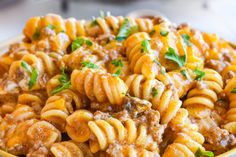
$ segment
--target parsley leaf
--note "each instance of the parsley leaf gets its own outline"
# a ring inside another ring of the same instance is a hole
[[[91,20],[90,27],[92,27],[98,25],[98,23],[96,19],[95,18],[92,22]]]
[[[190,41],[190,36],[187,34],[183,34],[181,35],[183,39],[183,41],[187,44],[185,45],[192,46],[192,43]]]
[[[98,69],[99,67],[95,64],[88,61],[83,61],[85,62],[81,62],[83,68],[84,67],[85,67],[93,69]]]
[[[79,48],[84,44],[84,39],[82,38],[77,38],[72,42],[71,49],[73,51],[74,51]]]
[[[33,89],[32,88],[36,82],[38,77],[38,71],[34,68],[33,67],[30,79],[28,85],[29,85],[29,89]]]
[[[191,78],[190,77],[187,71],[187,70],[184,69],[180,71],[183,76],[187,79]]]
[[[56,88],[51,91],[52,96],[53,95],[65,89],[66,89],[70,88],[71,84],[69,77],[65,72],[65,70],[66,69],[62,68],[62,73],[60,78],[58,79],[61,84],[62,85],[57,86]]]
[[[47,28],[54,30],[56,27],[54,25],[50,24],[49,25],[48,23]]]
[[[150,41],[146,39],[142,41],[141,44],[141,48],[142,52],[144,52],[148,53],[152,51],[150,43]]]
[[[236,93],[236,86],[232,91],[231,89],[231,93]]]
[[[32,69],[31,71],[31,68],[27,62],[23,61],[21,61],[21,66],[29,73],[31,73]]]
[[[196,153],[195,152],[195,157],[214,157],[214,153],[210,151],[207,151],[201,150],[199,147]]]
[[[117,67],[123,67],[124,66],[120,58],[119,60],[117,59],[113,59],[115,60],[112,60],[111,64],[112,64]]]
[[[185,65],[186,61],[186,53],[184,56],[180,56],[177,54],[176,53],[174,49],[170,47],[166,53],[165,54],[165,59],[168,59],[175,62],[180,66],[178,67],[183,67]]]
[[[64,83],[61,85],[52,90],[51,93],[53,95],[57,93],[62,91],[62,90],[70,88],[71,84],[70,80],[69,82]]]
[[[39,40],[40,36],[40,31],[37,27],[33,35],[33,39],[35,40]]]
[[[151,93],[153,97],[155,97],[159,94],[158,93],[157,89],[153,87]]]
[[[131,24],[127,18],[125,18],[122,24],[116,37],[116,40],[119,41],[125,40],[131,33]]]
[[[155,32],[155,30],[153,28],[149,33],[149,35],[153,35]]]
[[[165,37],[170,33],[167,31],[161,30],[160,33],[161,36]]]
[[[88,46],[92,46],[93,44],[91,40],[85,40],[86,45]]]
[[[202,78],[205,76],[205,72],[200,70],[197,68],[194,70],[195,75],[196,73],[196,78],[195,79],[199,81],[203,79]]]
[[[121,73],[121,68],[120,66],[114,74],[112,74],[112,76],[119,77]]]

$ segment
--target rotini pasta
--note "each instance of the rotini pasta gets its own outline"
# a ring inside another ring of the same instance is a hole
[[[116,16],[102,12],[100,16],[91,20],[80,20],[73,18],[63,19],[60,15],[52,14],[32,17],[27,21],[23,31],[24,38],[20,41],[11,45],[6,53],[0,57],[0,156],[5,156],[1,150],[16,155],[31,157],[39,156],[46,157],[146,157],[200,157],[207,156],[211,157],[225,152],[236,146],[236,128],[235,107],[236,79],[235,75],[236,51],[235,46],[214,34],[199,31],[185,24],[177,26],[166,19],[161,17],[147,18],[139,18]]]

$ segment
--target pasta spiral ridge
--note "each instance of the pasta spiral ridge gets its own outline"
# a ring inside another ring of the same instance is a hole
[[[127,87],[123,81],[119,78],[112,75],[101,70],[86,68],[81,69],[83,70],[74,70],[71,75],[71,80],[72,88],[79,92],[79,93],[88,97],[91,101],[104,102],[109,102],[113,105],[121,105],[124,99],[125,95],[127,91]]]
[[[133,144],[139,146],[148,150],[156,150],[158,147],[157,143],[153,140],[152,135],[148,134],[147,128],[146,128],[145,124],[141,124],[137,127],[135,123],[131,118],[126,119],[123,124],[120,120],[111,117],[111,118],[106,119],[104,120],[100,119],[88,122],[88,125],[92,134],[97,138],[95,139],[91,139],[89,140],[90,146],[90,151],[94,153],[100,150],[106,150],[110,144],[114,143],[116,141],[124,142],[129,144]]]
[[[144,32],[139,32],[141,33],[136,33],[132,35],[125,41],[126,55],[129,62],[131,71],[134,73],[139,74],[143,74],[145,77],[150,78],[155,78],[158,74],[159,70],[159,66],[154,62],[154,60],[156,57],[156,55],[152,52],[143,52],[142,47],[142,41],[146,40],[150,40],[150,38],[148,34]]]
[[[198,149],[203,150],[205,150],[203,146],[201,145],[203,144],[205,139],[204,139],[203,135],[198,132],[198,128],[196,125],[192,124],[191,123],[188,117],[188,111],[185,109],[181,108],[175,118],[172,120],[170,125],[173,125],[177,130],[177,135],[172,145],[171,143],[166,149],[163,155],[163,157],[176,156],[184,156],[195,157],[195,153],[196,153]]]
[[[214,104],[217,100],[217,94],[221,92],[223,87],[223,82],[222,78],[220,74],[214,70],[205,68],[205,69],[202,70],[205,72],[205,75],[200,83],[200,87],[191,89],[187,95],[187,99],[184,101],[183,106],[187,108],[191,116],[192,115],[194,117],[203,118],[209,115],[208,112],[214,108]]]
[[[229,99],[229,109],[227,113],[226,114],[226,118],[227,122],[224,126],[224,128],[230,132],[231,133],[236,134],[236,120],[235,116],[236,106],[236,96],[235,96],[236,94],[232,92],[235,87],[236,83],[236,77],[234,77],[228,81],[224,89],[224,90],[227,95]]]
[[[181,104],[182,104],[177,95],[175,95],[173,90],[169,88],[169,89],[165,87],[163,83],[162,83],[156,79],[148,79],[143,76],[144,75],[132,74],[134,75],[129,75],[126,79],[125,83],[127,84],[129,91],[129,93],[133,96],[143,99],[151,101],[154,109],[156,109],[160,112],[161,116],[161,122],[162,124],[166,124],[174,117],[181,106]]]
[[[28,20],[26,24],[23,32],[26,37],[32,40],[34,40],[33,35],[34,37],[35,31],[41,31],[41,30],[49,25],[53,25],[55,27],[54,31],[57,33],[64,31],[69,37],[72,40],[79,36],[88,36],[95,37],[99,35],[106,34],[112,34],[116,35],[118,33],[119,29],[124,21],[124,18],[120,16],[116,17],[112,16],[109,15],[104,18],[99,17],[93,20],[94,21],[77,20],[74,18],[69,18],[65,20],[63,20],[60,16],[53,14],[48,14],[48,15],[41,17],[36,16]],[[152,20],[139,18],[136,19],[129,17],[127,19],[131,25],[132,26],[138,26],[138,30],[140,31],[144,31],[148,32],[152,29],[153,25]]]

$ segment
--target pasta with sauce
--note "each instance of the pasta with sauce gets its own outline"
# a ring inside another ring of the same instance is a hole
[[[0,150],[0,155],[10,154],[31,157],[40,156],[49,157],[53,156],[58,157],[66,156],[73,157],[170,157],[200,157],[204,156],[211,157],[225,152],[236,146],[236,124],[234,100],[236,93],[236,70],[235,66],[236,50],[230,43],[214,34],[198,31],[185,24],[177,26],[168,20],[161,17],[156,17],[152,19],[115,16],[108,13],[102,13],[100,17],[89,20],[80,20],[73,18],[64,19],[58,15],[50,14],[30,18],[27,22],[23,31],[24,39],[11,45],[6,53],[0,57]]]

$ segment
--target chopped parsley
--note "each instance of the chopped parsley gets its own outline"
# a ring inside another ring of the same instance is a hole
[[[38,77],[38,71],[34,68],[33,67],[30,79],[28,85],[29,85],[29,89],[33,89],[32,88],[36,82]]]
[[[165,37],[170,33],[167,31],[161,30],[160,33],[161,36]]]
[[[29,73],[33,72],[32,71],[31,68],[28,64],[27,62],[23,61],[21,61],[21,66]]]
[[[93,69],[98,69],[99,67],[95,64],[91,62],[87,61],[83,61],[85,62],[81,62],[83,68],[84,67],[85,67]]]
[[[60,78],[58,79],[61,84],[51,91],[52,96],[53,95],[57,93],[62,91],[62,90],[70,88],[71,84],[69,77],[65,72],[65,70],[66,69],[62,68],[62,73]]]
[[[112,76],[119,77],[121,73],[121,69],[122,69],[120,66],[114,74],[112,74]]]
[[[153,97],[155,97],[159,94],[158,93],[157,89],[153,87],[151,93]]]
[[[30,74],[30,79],[28,84],[29,88],[29,89],[33,89],[32,88],[36,82],[38,78],[38,73],[37,69],[33,68],[31,68],[29,64],[27,62],[23,61],[21,61],[21,65],[26,71],[27,72]]]
[[[207,151],[201,150],[199,147],[196,153],[195,152],[195,157],[214,157],[214,153],[210,151]]]
[[[135,25],[131,27],[131,32],[130,30],[131,33],[129,34],[132,34],[137,33],[139,29],[138,25]]]
[[[236,87],[234,88],[233,89],[232,91],[231,89],[231,93],[236,93]]]
[[[81,38],[77,38],[72,42],[71,46],[71,50],[74,51],[84,45],[84,43],[88,46],[92,46],[92,44],[93,44],[91,40]]]
[[[195,75],[196,73],[196,78],[195,79],[199,81],[203,79],[202,78],[205,76],[205,72],[200,70],[197,68],[194,70]]]
[[[40,31],[37,27],[33,35],[33,39],[35,40],[39,40],[40,36]]]
[[[48,28],[52,30],[54,30],[56,27],[54,25],[50,24],[48,24],[47,27]]]
[[[190,77],[187,71],[187,70],[184,69],[180,71],[183,76],[187,79],[191,78]]]
[[[95,18],[91,21],[90,26],[91,27],[98,25],[98,23],[96,19]]]
[[[117,67],[118,67],[117,71],[113,74],[112,75],[112,76],[116,76],[116,77],[120,76],[123,65],[124,66],[120,58],[119,60],[117,59],[114,60],[112,60],[111,64],[112,64]]]
[[[187,34],[182,34],[182,36],[181,34],[182,38],[186,45],[191,46],[192,46],[192,43],[190,41],[190,36]]]
[[[141,52],[144,52],[149,53],[153,50],[151,48],[150,41],[146,39],[142,41],[141,44]]]
[[[125,18],[122,24],[116,37],[116,40],[119,41],[125,40],[131,33],[131,24],[127,18]]]
[[[153,35],[155,32],[155,30],[153,28],[149,33],[149,35]]]
[[[165,54],[165,59],[171,60],[172,61],[178,64],[180,66],[178,67],[183,67],[185,65],[186,61],[186,54],[182,55],[184,56],[179,56],[178,53],[177,55],[174,49],[170,47],[166,53]]]
[[[121,60],[122,59],[115,59],[113,60],[112,60],[111,64],[112,64],[117,67],[123,67],[124,66]]]

